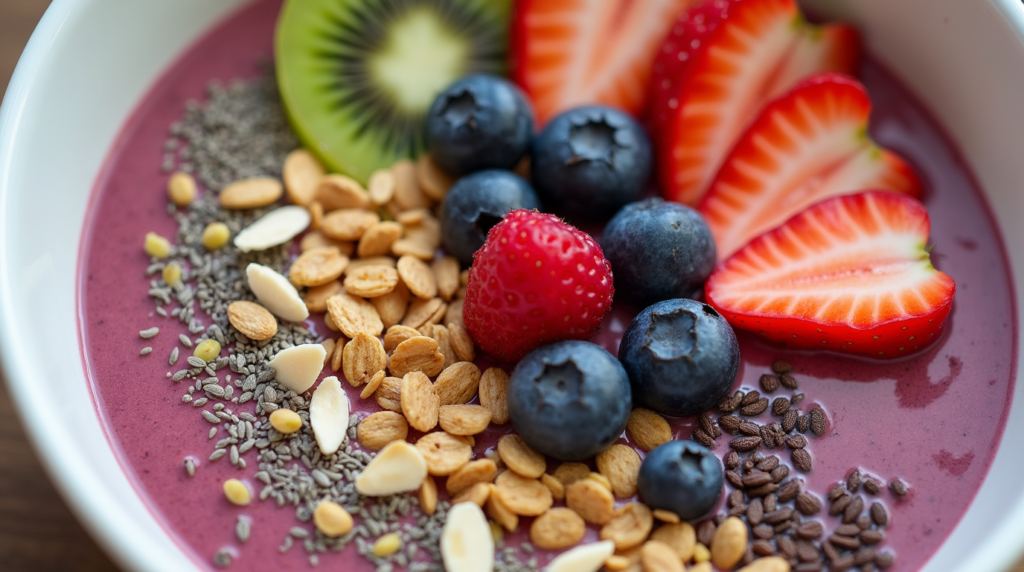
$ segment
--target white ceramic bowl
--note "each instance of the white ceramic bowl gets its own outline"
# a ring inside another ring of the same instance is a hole
[[[183,571],[195,567],[144,505],[118,463],[100,425],[81,367],[75,297],[78,244],[91,189],[117,132],[151,83],[186,45],[244,0],[182,0],[155,2],[132,0],[56,0],[41,21],[22,57],[0,108],[0,356],[12,393],[30,435],[49,472],[74,511],[113,557],[127,569]],[[932,109],[966,155],[993,206],[1010,254],[1018,301],[1024,301],[1024,196],[1020,189],[1024,176],[1024,111],[1024,7],[1019,0],[808,0],[809,7],[825,16],[845,19],[861,26],[870,52],[890,67]],[[1024,543],[1024,492],[1019,485],[1024,463],[1013,438],[1004,439],[976,501],[925,570],[1006,570],[1019,556]],[[1024,434],[1024,399],[1016,393],[1006,429],[1009,436]]]

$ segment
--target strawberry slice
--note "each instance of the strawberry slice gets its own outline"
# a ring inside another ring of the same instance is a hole
[[[922,203],[905,195],[880,190],[826,199],[758,238],[716,268],[706,284],[707,301],[727,319],[734,328],[746,330],[771,341],[799,349],[821,349],[882,359],[905,356],[937,340],[953,303],[955,281],[932,266],[926,245],[931,223]]]
[[[921,195],[921,184],[911,166],[892,152],[879,148],[866,134],[871,105],[867,92],[857,80],[836,74],[823,74],[811,78],[765,108],[729,154],[699,208],[712,230],[720,259],[724,259],[743,246],[752,238],[778,225],[810,205],[828,197],[870,189],[883,189],[917,196]]]
[[[655,61],[652,75],[650,124],[654,133],[662,192],[667,199],[696,205],[723,160],[740,134],[765,103],[779,96],[810,75],[826,71],[855,73],[861,52],[859,36],[853,28],[843,25],[814,26],[804,21],[794,0],[708,0],[678,17]]]
[[[645,102],[652,61],[676,15],[687,8],[693,0],[519,0],[515,4],[511,37],[512,77],[530,97],[541,125],[561,111],[584,104],[603,104],[617,107],[638,116]]]

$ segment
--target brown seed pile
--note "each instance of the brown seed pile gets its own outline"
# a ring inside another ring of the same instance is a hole
[[[738,563],[747,564],[764,557],[780,557],[797,572],[861,570],[866,571],[888,568],[894,561],[894,553],[878,549],[889,521],[886,505],[876,497],[884,492],[883,482],[856,469],[827,494],[827,509],[819,496],[804,489],[804,481],[793,474],[794,470],[806,473],[814,468],[805,432],[821,438],[828,434],[828,422],[823,409],[815,407],[805,414],[796,407],[805,399],[802,393],[769,398],[755,391],[738,391],[720,402],[718,421],[701,415],[692,438],[710,447],[724,432],[732,435],[730,450],[724,458],[725,478],[732,489],[727,498],[728,511],[699,524],[696,529],[696,541],[705,545],[712,542],[725,523],[738,519],[749,533],[740,559],[724,569],[730,569]],[[767,395],[782,388],[796,391],[799,386],[789,362],[777,361],[772,365],[773,373],[762,375],[758,383]],[[761,425],[747,418],[770,410],[772,416],[782,419]],[[826,512],[838,522],[833,532],[827,535],[823,520]],[[888,485],[896,497],[898,489],[906,493],[906,484],[896,478]],[[792,467],[783,460],[787,450]],[[768,454],[777,449],[780,454]]]

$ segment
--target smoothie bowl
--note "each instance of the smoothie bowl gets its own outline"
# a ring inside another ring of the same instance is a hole
[[[711,3],[686,16],[687,2],[620,3],[622,12],[559,2],[484,3],[332,3],[350,10],[323,13],[280,0],[191,2],[166,3],[56,2],[43,19],[17,69],[0,114],[0,337],[6,375],[28,430],[68,503],[124,567],[143,570],[231,569],[472,570],[558,570],[875,570],[1004,570],[1018,559],[1024,508],[1013,436],[1024,428],[1017,386],[1019,272],[1024,266],[1024,233],[1014,218],[1024,207],[1016,186],[1024,172],[1010,151],[1024,146],[1015,94],[1024,92],[1024,12],[1018,2],[807,2],[802,8],[830,27],[806,25],[790,3],[747,0]],[[664,235],[642,235],[660,215],[688,229],[687,269],[635,262],[664,247]],[[806,312],[838,303],[806,284],[836,278],[832,290],[880,301],[826,328]],[[479,133],[500,129],[502,116],[529,117],[527,128],[501,130],[496,147],[456,144],[468,104],[480,106]],[[572,296],[565,283],[580,284],[587,293],[554,326],[535,310]],[[573,180],[589,154],[609,158],[614,179]],[[697,66],[726,47],[724,37],[750,49],[723,69]],[[795,267],[805,269],[787,295],[805,304],[765,299]],[[502,73],[509,53],[512,83],[490,75],[448,87],[462,72]],[[649,201],[611,217],[623,204],[657,192],[692,209]],[[402,97],[359,84],[372,67]],[[718,122],[685,123],[690,109],[723,109]],[[760,68],[776,69],[758,89],[736,78]],[[317,57],[334,58],[338,80],[318,78]],[[783,21],[778,37],[739,25]],[[488,212],[460,229],[459,208]],[[676,369],[680,350],[692,357],[699,372]],[[468,64],[426,75],[443,57]],[[617,30],[601,48],[587,30]],[[701,391],[676,392],[688,371]],[[571,110],[588,103],[614,104],[619,110]],[[558,281],[530,272],[554,263]]]

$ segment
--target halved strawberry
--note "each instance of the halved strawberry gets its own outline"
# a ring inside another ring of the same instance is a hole
[[[696,205],[736,139],[765,103],[786,92],[807,76],[824,71],[855,73],[860,59],[860,37],[853,28],[843,25],[814,26],[804,21],[794,0],[708,0],[680,16],[672,28],[655,61],[652,79],[650,123],[654,132],[662,191],[667,199]]]
[[[712,183],[699,208],[712,230],[720,259],[724,259],[743,246],[752,238],[780,224],[808,206],[828,197],[870,189],[883,189],[920,197],[921,183],[911,167],[898,156],[877,146],[866,134],[871,102],[865,88],[854,79],[837,74],[823,74],[807,80],[789,93],[768,105],[738,141]]]
[[[926,245],[931,223],[923,204],[908,196],[881,190],[829,198],[813,206],[758,238],[716,268],[706,284],[706,299],[735,327],[792,348],[829,350],[883,359],[907,355],[937,340],[953,303],[955,281],[932,266]]]
[[[615,106],[638,116],[645,102],[652,60],[676,16],[695,0],[645,0],[641,2],[630,0],[517,0],[515,7],[511,37],[512,77],[530,97],[541,125],[561,111],[584,104],[602,104]]]

